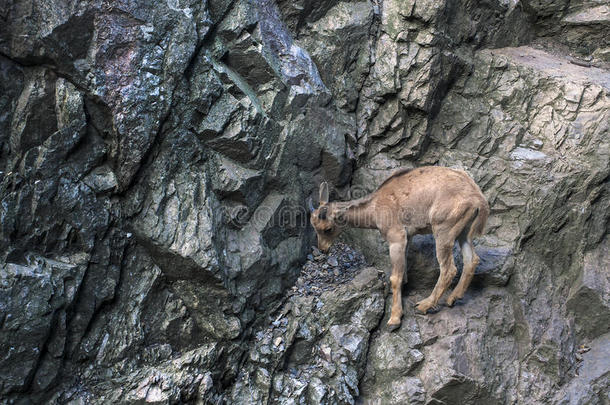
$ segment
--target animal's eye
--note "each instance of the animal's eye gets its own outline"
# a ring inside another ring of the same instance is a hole
[[[326,234],[328,234],[332,233],[332,228],[327,228],[329,229],[324,229],[324,231],[322,231]]]

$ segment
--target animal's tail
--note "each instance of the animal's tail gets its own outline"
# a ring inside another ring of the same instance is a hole
[[[480,206],[475,209],[475,215],[470,228],[468,235],[468,239],[471,240],[475,237],[483,235],[485,230],[486,223],[490,213],[489,205],[485,200]]]

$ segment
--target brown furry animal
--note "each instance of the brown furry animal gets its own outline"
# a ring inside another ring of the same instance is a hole
[[[456,300],[462,298],[471,281],[479,259],[473,248],[472,238],[483,234],[486,222],[490,212],[488,204],[480,189],[465,171],[435,166],[428,166],[414,169],[400,169],[383,182],[376,191],[361,199],[345,202],[329,202],[329,190],[326,181],[320,185],[320,205],[316,210],[310,205],[311,215],[310,221],[317,233],[319,250],[327,251],[337,236],[347,226],[362,228],[378,229],[389,244],[389,252],[392,263],[391,283],[393,298],[389,328],[394,329],[400,326],[402,311],[401,291],[405,269],[405,256],[408,236],[433,233],[436,243],[436,253],[440,266],[440,276],[430,296],[416,304],[418,310],[425,314],[430,309],[435,307],[457,272],[452,252],[455,241],[459,242],[463,256],[464,268],[458,284],[447,299],[447,305],[452,306]]]

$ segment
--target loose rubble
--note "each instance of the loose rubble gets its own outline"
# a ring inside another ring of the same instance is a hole
[[[343,285],[352,280],[362,267],[366,265],[366,261],[362,253],[350,247],[346,244],[342,242],[337,242],[332,245],[327,254],[322,253],[315,247],[312,248],[312,253],[308,254],[306,263],[302,267],[300,275],[292,289],[292,293],[298,295],[318,295],[322,292],[336,289],[339,286]]]
[[[358,385],[364,371],[368,350],[370,333],[379,326],[379,322],[384,312],[385,281],[382,273],[371,267],[367,267],[362,254],[343,243],[336,243],[325,256],[315,248],[304,266],[295,286],[288,292],[285,304],[278,311],[268,318],[268,325],[256,333],[253,345],[230,396],[232,403],[283,403],[287,402],[306,403],[353,403],[360,393]],[[340,276],[334,276],[334,270],[339,270]]]

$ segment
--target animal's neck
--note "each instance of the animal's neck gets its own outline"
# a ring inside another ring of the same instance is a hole
[[[376,213],[374,207],[374,198],[370,195],[361,199],[350,201],[337,203],[338,208],[345,209],[344,218],[345,221],[348,226],[358,228],[365,228],[372,229],[377,228],[376,217]]]

